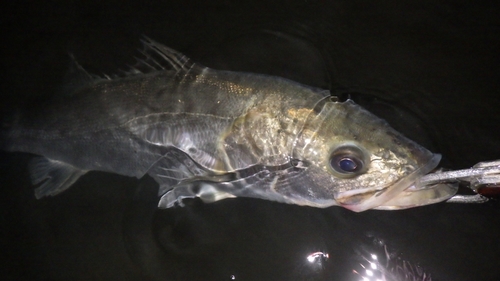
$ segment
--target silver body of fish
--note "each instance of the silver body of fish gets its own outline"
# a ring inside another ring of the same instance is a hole
[[[194,63],[180,53],[147,38],[144,42],[144,58],[123,77],[98,77],[89,74],[74,61],[74,72],[79,82],[68,94],[36,113],[20,115],[10,128],[2,132],[3,150],[27,152],[43,156],[33,159],[29,166],[33,183],[41,185],[34,190],[37,198],[55,195],[67,189],[82,175],[91,170],[102,171],[140,178],[149,173],[159,184],[159,207],[166,208],[182,203],[183,198],[198,197],[208,203],[231,197],[252,197],[293,204],[317,207],[342,206],[354,211],[363,211],[369,209],[400,209],[443,201],[455,194],[456,186],[442,184],[423,189],[412,186],[418,178],[434,169],[440,161],[440,156],[432,153],[392,129],[388,124],[349,100],[340,102],[331,97],[329,92],[302,85],[286,79],[256,74],[214,70]]]

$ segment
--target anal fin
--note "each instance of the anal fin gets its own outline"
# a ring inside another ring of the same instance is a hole
[[[68,188],[81,176],[87,172],[86,170],[82,170],[64,162],[53,160],[43,157],[37,157],[32,159],[29,165],[29,169],[31,177],[32,183],[35,184],[43,183],[35,189],[35,197],[39,199],[46,196],[53,196],[62,192]]]

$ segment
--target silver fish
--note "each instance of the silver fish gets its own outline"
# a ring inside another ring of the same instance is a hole
[[[55,195],[67,189],[84,174],[92,170],[109,172],[140,178],[147,174],[154,178],[159,185],[160,209],[181,204],[183,198],[199,197],[206,203],[232,197],[252,197],[306,206],[323,207],[339,205],[357,212],[369,209],[401,209],[444,201],[455,194],[457,186],[441,184],[427,188],[414,187],[415,181],[435,168],[440,160],[440,155],[434,154],[398,133],[385,122],[349,100],[343,102],[337,101],[327,92],[281,78],[255,74],[213,70],[194,63],[182,54],[149,39],[145,39],[142,59],[124,75],[115,77],[91,75],[74,61],[73,70],[76,78],[69,93],[38,112],[19,115],[15,122],[0,135],[3,150],[27,152],[42,155],[31,161],[29,168],[33,183],[41,185],[34,190],[36,198]]]

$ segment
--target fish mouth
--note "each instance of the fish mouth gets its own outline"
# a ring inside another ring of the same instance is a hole
[[[438,203],[448,200],[456,194],[458,190],[458,182],[453,183],[442,183],[426,186],[424,188],[418,187],[414,184],[409,187],[393,198],[381,205],[372,209],[381,210],[395,210],[404,209],[427,205]]]
[[[394,183],[389,186],[376,190],[372,190],[345,195],[336,199],[337,203],[346,208],[356,212],[364,211],[369,209],[386,210],[393,210],[410,208],[420,206],[437,203],[448,199],[457,193],[458,184],[439,184],[422,187],[418,187],[415,183],[417,179],[430,172],[439,164],[441,157],[439,154],[433,154],[428,162],[407,176]]]

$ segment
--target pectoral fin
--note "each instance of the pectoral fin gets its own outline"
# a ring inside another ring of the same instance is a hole
[[[210,174],[210,171],[200,165],[184,152],[174,147],[169,147],[165,149],[164,153],[150,168],[147,172],[150,176],[152,176],[159,185],[158,195],[161,196],[174,186],[178,185],[180,182],[197,177],[201,177]]]
[[[175,187],[164,194],[160,199],[158,204],[158,208],[169,208],[175,206],[176,204],[180,206],[184,206],[182,200],[186,198],[194,198],[199,197],[204,203],[209,203],[217,201],[228,198],[232,198],[236,197],[234,195],[221,190],[217,187],[218,183],[202,182],[193,182],[191,183],[183,184]]]
[[[43,184],[35,189],[35,197],[39,199],[46,196],[53,196],[67,189],[81,176],[87,172],[86,170],[82,170],[64,162],[53,160],[43,157],[39,157],[32,159],[29,165],[29,169],[33,185],[41,183]]]
[[[234,172],[217,175],[210,175],[194,178],[180,182],[162,195],[158,205],[159,208],[169,208],[177,205],[184,206],[182,200],[186,198],[199,198],[206,203],[211,203],[228,198],[243,197],[257,198],[287,203],[300,203],[293,199],[294,190],[277,190],[275,186],[280,185],[285,187],[290,186],[289,181],[300,181],[300,175],[303,168],[288,165],[284,165],[272,167],[258,165]],[[317,196],[314,192],[309,189],[310,196]]]

